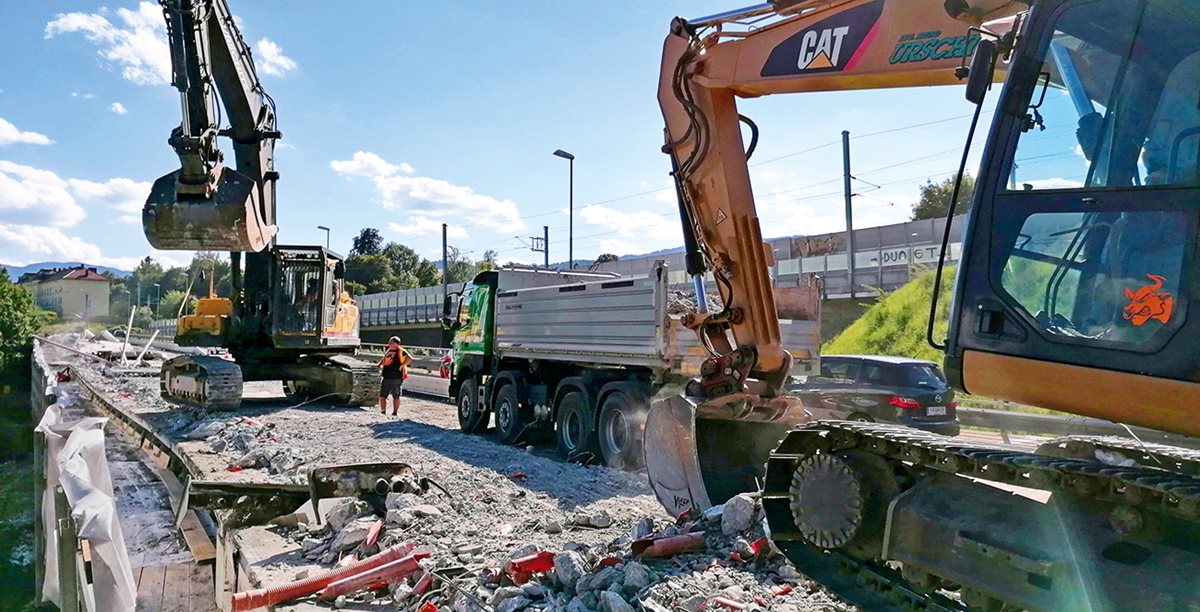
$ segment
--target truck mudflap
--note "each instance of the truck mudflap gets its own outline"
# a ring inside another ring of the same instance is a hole
[[[800,399],[792,397],[764,398],[753,394],[738,393],[707,400],[680,395],[660,396],[652,402],[644,432],[644,455],[649,481],[660,503],[675,517],[689,510],[699,512],[712,506],[721,504],[739,493],[756,491],[763,476],[768,455],[791,428],[808,422],[811,418]]]
[[[258,252],[266,248],[277,231],[277,227],[266,223],[261,210],[256,183],[250,178],[228,167],[222,170],[215,189],[206,197],[179,193],[178,186],[179,170],[155,180],[143,210],[143,226],[145,235],[152,246],[162,250],[202,250]]]

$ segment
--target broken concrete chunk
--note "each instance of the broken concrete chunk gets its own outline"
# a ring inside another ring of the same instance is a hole
[[[506,600],[513,598],[518,598],[522,596],[523,592],[520,587],[512,586],[507,587],[501,587],[495,591],[489,601],[489,604],[493,606],[497,606]]]
[[[352,549],[365,541],[372,527],[377,520],[373,517],[362,517],[353,520],[345,525],[338,533],[331,544],[331,549],[340,552]]]
[[[225,428],[226,424],[220,421],[208,421],[200,424],[185,434],[183,438],[187,440],[203,440],[220,433]]]
[[[421,504],[412,507],[411,509],[414,515],[418,517],[434,517],[442,515],[442,511],[436,506],[429,504]]]
[[[515,612],[524,609],[529,605],[530,601],[527,597],[519,596],[507,599],[495,607],[496,612]]]
[[[554,557],[553,563],[555,576],[561,584],[570,587],[576,584],[580,579],[583,573],[583,561],[582,556],[573,551],[568,551],[559,554]]]
[[[339,498],[329,510],[326,519],[330,527],[334,532],[339,531],[345,526],[347,522],[371,511],[370,505],[364,501],[354,498]]]
[[[636,562],[630,562],[624,569],[624,586],[628,587],[637,591],[649,585],[654,581],[655,577],[648,567],[643,564]]]
[[[600,592],[599,599],[602,612],[635,612],[634,608],[627,603],[622,596],[617,593],[610,591]]]
[[[386,502],[385,501],[387,510],[400,509],[404,509],[413,507],[422,503],[422,497],[411,493],[393,493],[387,493]]]
[[[749,529],[753,526],[756,510],[755,500],[747,494],[740,494],[727,501],[724,505],[724,510],[722,514],[722,532],[726,535],[736,535]]]

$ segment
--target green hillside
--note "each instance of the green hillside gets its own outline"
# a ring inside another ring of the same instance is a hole
[[[922,358],[941,363],[943,354],[926,343],[925,335],[935,273],[930,271],[919,275],[907,284],[881,299],[841,333],[825,344],[821,350],[823,354],[875,354]],[[952,266],[944,270],[935,338],[944,339],[947,332],[947,317],[955,271]]]

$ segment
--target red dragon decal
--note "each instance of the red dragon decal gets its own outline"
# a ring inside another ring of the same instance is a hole
[[[1140,326],[1153,319],[1166,324],[1173,313],[1174,299],[1169,292],[1160,291],[1166,278],[1152,274],[1145,274],[1153,283],[1139,288],[1136,292],[1126,288],[1125,293],[1130,302],[1124,309],[1123,317],[1135,326]]]

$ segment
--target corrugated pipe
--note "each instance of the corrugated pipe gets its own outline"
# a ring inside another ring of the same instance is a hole
[[[258,608],[270,606],[316,593],[334,582],[381,566],[403,558],[415,547],[406,543],[396,545],[368,558],[323,574],[287,584],[233,594],[232,607],[233,612],[244,612]]]

